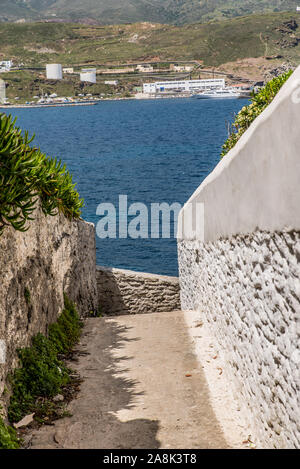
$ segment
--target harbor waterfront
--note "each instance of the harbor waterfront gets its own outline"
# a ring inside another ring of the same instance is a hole
[[[94,101],[90,102],[70,102],[50,103],[43,103],[37,104],[39,103],[31,104],[22,104],[6,105],[0,106],[0,110],[7,109],[5,110],[16,109],[37,108],[61,107],[74,106],[81,106],[96,105],[98,101]]]
[[[123,194],[128,196],[128,206],[134,202],[141,202],[148,206],[152,203],[184,203],[219,161],[222,144],[227,136],[227,123],[233,121],[235,114],[249,101],[245,99],[234,99],[200,100],[189,98],[171,99],[104,101],[95,106],[70,106],[64,107],[20,109],[7,109],[3,111],[18,118],[17,125],[35,135],[35,144],[40,146],[41,150],[49,155],[62,158],[76,181],[80,195],[86,200],[82,218],[97,224],[100,218],[96,213],[98,205],[105,202],[118,206],[119,195]],[[177,248],[175,239],[149,239],[97,239],[97,263],[103,265],[169,275],[177,275]]]

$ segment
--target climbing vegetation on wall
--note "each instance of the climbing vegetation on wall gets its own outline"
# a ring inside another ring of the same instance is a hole
[[[80,337],[83,324],[80,319],[75,304],[64,294],[64,308],[57,321],[49,326],[48,337],[40,333],[33,337],[30,346],[18,350],[19,366],[9,376],[10,389],[11,393],[8,411],[9,424],[5,423],[0,413],[0,449],[18,449],[21,443],[16,431],[10,424],[18,422],[27,414],[34,413],[34,420],[40,424],[66,416],[67,412],[58,404],[54,402],[53,398],[60,393],[65,393],[67,397],[69,392],[66,386],[71,384],[75,380],[71,376],[72,372],[66,365],[65,360],[71,356],[74,347]]]
[[[235,145],[240,138],[250,126],[253,121],[261,114],[272,101],[280,89],[293,72],[291,71],[283,74],[278,77],[274,78],[270,81],[257,93],[253,93],[251,99],[251,104],[244,106],[236,116],[235,120],[231,127],[228,138],[223,146],[222,150],[221,157],[225,156]]]
[[[55,158],[49,157],[40,151],[40,149],[31,145],[33,138],[29,139],[28,132],[22,133],[21,129],[15,125],[16,120],[13,121],[11,116],[0,114],[0,236],[6,226],[11,226],[18,231],[26,231],[28,227],[28,221],[33,219],[33,215],[39,201],[45,215],[55,215],[60,212],[70,219],[76,218],[80,216],[83,203],[72,181],[72,177],[63,163]]]

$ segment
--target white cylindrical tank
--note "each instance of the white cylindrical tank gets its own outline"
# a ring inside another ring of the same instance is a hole
[[[61,80],[62,78],[62,65],[60,64],[47,64],[46,67],[46,73],[47,79]]]
[[[6,99],[6,86],[5,82],[1,79],[0,80],[0,103],[5,103]]]
[[[83,69],[80,74],[80,81],[85,82],[94,83],[95,85],[96,81],[96,69]]]

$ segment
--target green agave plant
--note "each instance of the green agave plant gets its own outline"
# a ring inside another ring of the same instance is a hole
[[[29,139],[28,132],[22,133],[21,129],[15,126],[16,120],[4,114],[0,114],[0,235],[6,226],[10,226],[19,231],[26,231],[28,227],[27,220],[33,220],[33,214],[39,200],[44,214],[53,216],[60,212],[70,219],[80,218],[83,201],[79,196],[72,181],[72,177],[60,160],[51,158],[42,153],[39,148],[31,147],[33,138]]]
[[[271,80],[257,94],[253,93],[251,99],[251,104],[242,108],[240,112],[236,115],[235,120],[231,127],[228,138],[222,148],[221,157],[225,156],[235,145],[240,138],[249,127],[254,120],[261,114],[272,101],[280,89],[293,72],[292,70]]]

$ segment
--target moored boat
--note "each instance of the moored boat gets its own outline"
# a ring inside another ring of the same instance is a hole
[[[221,99],[232,98],[230,99],[237,98],[241,98],[245,97],[245,93],[240,92],[236,90],[228,88],[220,88],[222,89],[218,89],[206,91],[196,94],[192,97],[194,97],[198,99]]]

